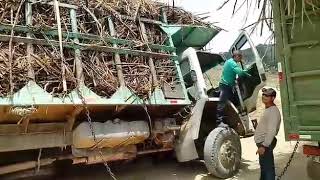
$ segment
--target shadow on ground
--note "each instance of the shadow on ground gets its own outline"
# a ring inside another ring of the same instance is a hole
[[[112,170],[118,180],[217,180],[219,179],[207,173],[206,167],[202,161],[195,161],[184,163],[177,163],[175,159],[169,158],[155,161],[152,157],[143,157],[131,162],[121,163],[116,163],[111,165]],[[53,174],[36,178],[23,178],[27,180],[43,179],[47,180],[51,179],[64,180],[112,180],[104,166],[100,165],[82,166],[83,165],[74,166],[67,164],[60,164],[55,170]],[[288,170],[287,174],[283,178],[283,180],[308,180],[306,173],[306,158],[299,154],[298,153]],[[232,178],[229,180],[255,180],[259,178],[260,169],[259,171],[258,161],[254,160],[255,161],[243,159],[240,171]],[[287,153],[283,154],[278,154],[276,158],[276,168],[278,173],[282,170],[288,159],[291,153]],[[12,178],[7,180],[13,180]]]

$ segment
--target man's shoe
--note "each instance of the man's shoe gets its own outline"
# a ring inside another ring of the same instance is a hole
[[[227,128],[230,127],[226,124],[222,122],[217,126],[223,128]]]

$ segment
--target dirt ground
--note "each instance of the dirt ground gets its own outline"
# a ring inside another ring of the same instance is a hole
[[[177,163],[173,158],[165,159],[155,162],[153,161],[151,157],[144,157],[128,163],[120,165],[114,165],[111,167],[113,172],[119,180],[215,180],[218,179],[208,174],[203,162],[199,161],[195,161],[186,163]],[[71,166],[60,168],[60,171],[55,173],[55,178],[45,177],[39,179],[81,180],[102,180],[111,179],[103,165],[96,165],[94,166]],[[257,154],[256,156],[256,147],[252,137],[248,138],[242,140],[242,149],[243,149],[241,169],[237,175],[230,179],[239,180],[255,180],[259,179],[259,173],[260,173]],[[277,175],[282,170],[287,162],[295,144],[294,142],[285,142],[284,137],[283,124],[277,137],[278,139],[278,143],[275,149],[275,158]],[[302,155],[300,146],[299,151],[295,156],[292,164],[283,178],[283,180],[310,180],[307,176],[307,166],[308,158]],[[273,87],[279,90],[276,75],[269,75],[267,86]],[[253,117],[259,117],[264,108],[259,98],[258,103],[258,108],[256,112],[250,115]],[[280,99],[278,96],[276,103],[280,108],[281,106]]]

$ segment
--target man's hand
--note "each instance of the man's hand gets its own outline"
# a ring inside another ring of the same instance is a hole
[[[247,72],[249,71],[247,70],[243,70],[245,71],[245,75],[250,78],[253,76]]]
[[[263,147],[259,147],[256,153],[256,154],[263,155],[264,155],[265,151],[265,147],[261,146]]]

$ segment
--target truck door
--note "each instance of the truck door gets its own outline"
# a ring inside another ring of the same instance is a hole
[[[243,109],[250,113],[256,109],[256,104],[259,91],[265,84],[266,78],[265,71],[260,57],[256,48],[250,38],[248,34],[244,31],[242,31],[237,39],[230,49],[229,53],[231,55],[233,51],[237,50],[241,51],[243,55],[243,59],[241,65],[243,69],[247,69],[249,74],[253,75],[251,78],[245,77],[239,77],[237,81],[238,83],[237,88],[239,92],[239,97],[240,103]]]

